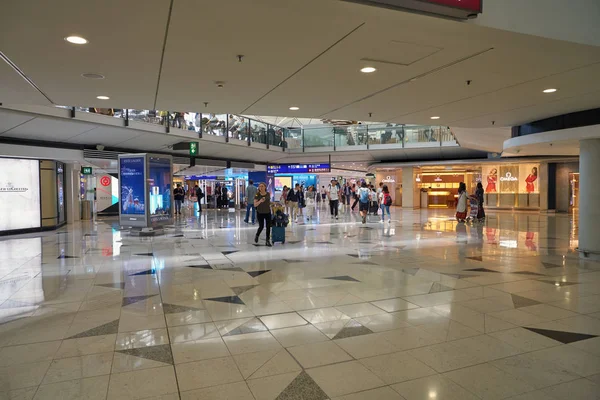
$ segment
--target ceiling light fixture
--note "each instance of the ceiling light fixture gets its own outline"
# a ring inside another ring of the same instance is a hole
[[[438,116],[433,116],[431,117],[430,118],[430,119],[435,120],[440,119],[440,117]]]
[[[101,74],[93,73],[82,73],[81,76],[88,79],[95,79],[100,80],[105,78],[106,77]]]
[[[365,67],[360,70],[360,71],[364,73],[371,73],[376,71],[377,69],[373,67]]]
[[[299,107],[295,106],[291,106],[293,107],[289,107],[289,110],[295,111],[299,110]]]
[[[78,36],[69,36],[63,39],[67,41],[68,42],[74,44],[82,45],[83,44],[87,44],[88,42],[88,40],[82,37]]]
[[[557,91],[557,89],[553,88],[549,88],[544,90],[543,89],[543,93],[553,93]]]
[[[110,98],[110,97],[102,95],[95,97],[100,100],[109,100]]]

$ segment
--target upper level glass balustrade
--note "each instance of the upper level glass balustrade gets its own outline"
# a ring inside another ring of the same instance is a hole
[[[169,129],[179,129],[197,132],[199,136],[208,135],[220,136],[241,141],[246,141],[250,144],[257,143],[273,147],[285,148],[289,151],[301,151],[312,148],[332,148],[336,150],[356,148],[376,148],[381,145],[392,145],[405,148],[445,146],[458,146],[457,141],[448,126],[410,125],[387,123],[361,124],[340,126],[334,125],[323,125],[287,128],[239,115],[203,113],[180,111],[92,108],[56,106],[72,109],[76,112],[89,112],[132,121],[157,125],[169,126]]]

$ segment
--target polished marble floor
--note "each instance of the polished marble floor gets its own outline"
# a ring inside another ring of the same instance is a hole
[[[182,217],[159,238],[132,237],[111,218],[68,226],[56,232],[0,238],[0,399],[325,399],[440,400],[511,399],[515,400],[600,399],[600,264],[580,261],[574,249],[577,245],[576,220],[570,215],[545,216],[534,213],[490,213],[486,223],[473,226],[457,225],[447,210],[411,211],[395,209],[390,224],[380,224],[376,216],[363,226],[357,214],[344,211],[338,221],[332,221],[323,209],[316,220],[288,226],[286,241],[271,248],[252,242],[256,227],[243,223],[240,213],[210,210],[200,217]]]

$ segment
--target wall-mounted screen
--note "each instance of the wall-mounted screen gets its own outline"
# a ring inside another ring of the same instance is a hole
[[[37,228],[41,227],[40,192],[40,181],[39,160],[13,159],[0,158],[0,205],[0,231]]]
[[[276,191],[280,191],[282,190],[284,186],[286,186],[291,189],[292,183],[292,177],[290,176],[277,176],[275,177],[274,178],[274,183],[275,189]]]

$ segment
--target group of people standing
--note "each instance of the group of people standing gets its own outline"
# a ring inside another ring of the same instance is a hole
[[[465,222],[467,219],[467,206],[469,197],[467,193],[466,185],[464,182],[460,182],[459,185],[456,212],[456,218],[458,222]],[[476,187],[475,194],[471,196],[477,205],[477,214],[475,218],[478,220],[482,220],[485,219],[484,202],[484,191],[482,183],[478,182]]]

